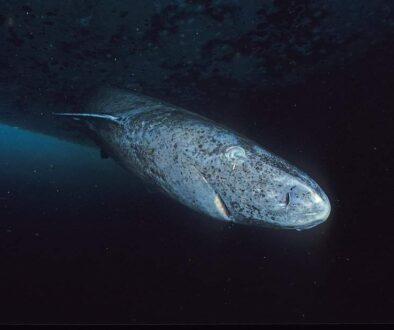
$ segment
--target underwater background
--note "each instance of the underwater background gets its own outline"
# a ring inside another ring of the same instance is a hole
[[[394,288],[393,279],[393,213],[392,190],[394,81],[394,7],[392,1],[186,0],[90,0],[78,1],[0,0],[0,323],[230,323],[393,322]],[[61,127],[51,113],[78,105],[86,92],[101,85],[112,85],[159,98],[204,115],[245,135],[310,174],[329,195],[333,211],[326,222],[312,229],[299,232],[235,225],[213,220],[181,205],[148,186],[109,159],[101,159],[100,151],[82,137]]]

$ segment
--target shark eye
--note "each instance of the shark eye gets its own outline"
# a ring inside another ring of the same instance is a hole
[[[229,160],[233,161],[242,160],[246,159],[246,154],[245,150],[241,147],[237,146],[230,146],[232,147],[228,147],[225,151],[225,155]]]

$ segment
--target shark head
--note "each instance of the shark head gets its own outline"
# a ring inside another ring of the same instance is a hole
[[[189,160],[184,166],[193,166],[194,176],[193,185],[199,180],[201,188],[192,196],[202,196],[193,199],[200,202],[199,209],[216,218],[237,223],[286,229],[301,230],[311,228],[325,221],[329,216],[331,209],[328,197],[315,181],[298,169],[287,162],[246,139],[230,137],[227,141],[220,141],[215,148],[210,148],[210,153],[203,149],[197,151],[198,156],[193,157],[190,155]]]

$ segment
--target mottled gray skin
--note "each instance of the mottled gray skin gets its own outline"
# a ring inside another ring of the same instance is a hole
[[[128,170],[155,184],[174,198],[189,207],[217,219],[244,224],[262,225],[287,229],[303,229],[310,228],[326,220],[330,212],[330,204],[328,198],[319,186],[305,174],[282,159],[270,153],[252,141],[206,118],[160,101],[118,90],[101,91],[87,106],[87,112],[78,114],[64,114],[86,123],[103,150]]]

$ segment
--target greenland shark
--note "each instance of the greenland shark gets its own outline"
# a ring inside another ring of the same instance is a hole
[[[210,217],[224,221],[242,224],[267,226],[276,228],[301,230],[311,228],[325,221],[330,213],[330,203],[327,196],[315,181],[303,172],[249,139],[205,117],[159,100],[119,89],[108,88],[100,90],[75,112],[52,113],[56,116],[66,117],[73,120],[75,129],[80,129],[87,133],[102,150],[102,155],[112,158],[128,171],[135,173],[144,180],[153,184],[170,196],[187,206]]]

